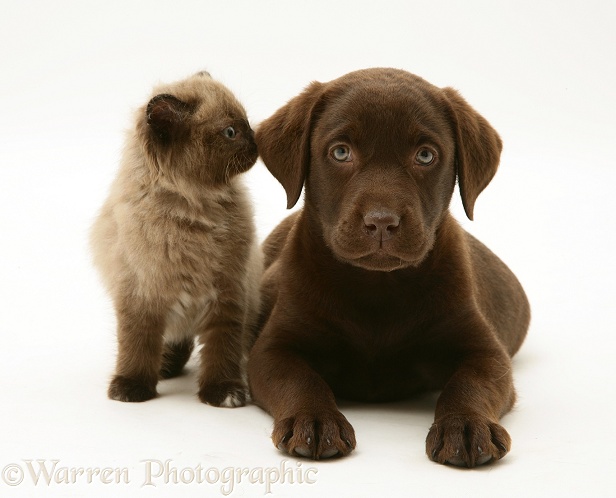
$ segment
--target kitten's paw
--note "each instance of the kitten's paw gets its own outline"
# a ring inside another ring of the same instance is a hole
[[[348,455],[355,448],[356,444],[354,429],[344,416],[338,411],[328,411],[312,413],[301,412],[292,417],[275,422],[272,439],[277,448],[293,456],[300,456],[317,460]]]
[[[111,399],[124,402],[143,402],[155,398],[157,395],[155,384],[151,385],[141,379],[134,379],[116,375],[111,382],[108,389],[108,397]]]
[[[221,381],[202,384],[198,394],[200,400],[204,403],[214,406],[232,408],[243,406],[245,405],[248,397],[248,391],[245,385],[239,381]]]
[[[481,416],[473,415],[449,415],[435,421],[430,430],[426,440],[426,451],[431,460],[436,462],[471,468],[494,460],[498,460],[505,456],[511,447],[511,438],[503,427]]]

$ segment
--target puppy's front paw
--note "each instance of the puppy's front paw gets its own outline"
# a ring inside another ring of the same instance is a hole
[[[344,456],[350,453],[356,446],[356,441],[353,427],[339,411],[328,411],[314,414],[301,412],[294,416],[275,422],[272,439],[277,448],[293,456],[301,456],[317,460],[327,458]]]
[[[111,399],[124,402],[143,402],[155,398],[157,395],[156,387],[150,383],[146,382],[141,379],[134,379],[116,375],[112,380],[108,389],[108,397]]]
[[[245,406],[248,394],[246,386],[241,381],[223,381],[221,382],[213,382],[203,384],[198,393],[199,399],[204,403],[215,406],[231,408]]]
[[[435,421],[430,430],[426,440],[426,451],[431,460],[443,464],[449,464],[471,468],[491,461],[500,459],[506,455],[511,445],[511,438],[504,428],[484,417],[476,415],[458,415],[452,414]]]

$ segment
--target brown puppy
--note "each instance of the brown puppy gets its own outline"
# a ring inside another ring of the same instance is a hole
[[[231,407],[243,405],[246,399],[245,357],[252,342],[259,303],[258,283],[263,267],[254,231],[251,203],[239,176],[255,163],[257,156],[256,144],[243,107],[229,90],[204,72],[181,81],[156,88],[150,101],[137,111],[135,128],[129,135],[121,166],[110,194],[91,232],[94,258],[114,302],[118,324],[118,352],[116,374],[109,387],[108,397],[122,401],[145,401],[156,396],[157,379],[178,376],[191,355],[196,335],[202,344],[199,398],[210,405]]]
[[[515,276],[496,256],[455,222],[448,209],[457,176],[466,213],[472,219],[474,202],[496,172],[501,148],[500,136],[451,88],[440,89],[402,70],[370,69],[354,72],[326,84],[314,83],[259,126],[256,138],[263,161],[286,190],[289,208],[296,203],[305,184],[305,207],[282,222],[264,243],[267,267],[262,283],[265,312],[262,331],[250,355],[248,370],[253,399],[275,417],[272,439],[277,447],[289,453],[317,459],[349,454],[355,446],[354,430],[337,408],[335,396],[352,400],[373,401],[399,400],[425,390],[442,390],[426,443],[426,452],[433,461],[471,467],[502,458],[510,449],[510,436],[497,422],[512,407],[515,398],[510,359],[525,338],[530,316],[527,298]]]

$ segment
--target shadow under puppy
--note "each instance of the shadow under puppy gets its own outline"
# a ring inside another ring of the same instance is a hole
[[[107,394],[114,400],[137,402],[155,398],[158,379],[178,376],[191,355],[196,335],[202,345],[198,396],[202,401],[216,406],[235,407],[246,403],[245,356],[252,343],[259,302],[258,282],[263,268],[255,236],[252,208],[239,174],[248,170],[257,160],[257,147],[243,107],[227,88],[203,72],[184,80],[157,88],[149,102],[137,111],[135,126],[128,138],[117,177],[93,227],[91,240],[95,262],[113,299],[117,318],[118,350],[116,372]]]
[[[358,401],[383,401],[403,399],[425,390],[442,390],[426,443],[427,456],[437,462],[472,467],[504,456],[510,450],[510,438],[498,419],[512,407],[515,398],[510,357],[518,350],[526,334],[530,318],[529,303],[516,277],[491,251],[459,226],[448,211],[457,176],[466,214],[472,219],[475,200],[496,173],[502,143],[494,129],[451,88],[440,89],[405,71],[390,69],[370,69],[354,72],[328,83],[314,83],[260,125],[255,136],[263,162],[286,189],[289,207],[295,205],[305,184],[305,207],[284,220],[264,242],[266,270],[261,284],[264,307],[262,330],[250,355],[248,370],[253,400],[274,416],[273,444],[290,454],[318,459],[349,454],[356,445],[354,430],[337,408],[335,396]]]

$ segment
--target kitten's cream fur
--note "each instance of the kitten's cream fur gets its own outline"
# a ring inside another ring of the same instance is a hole
[[[135,126],[128,137],[117,178],[93,228],[91,239],[94,259],[114,302],[118,325],[118,352],[116,374],[109,387],[109,398],[125,401],[143,401],[156,396],[157,379],[178,376],[191,354],[196,335],[202,345],[199,397],[204,402],[219,406],[236,406],[245,404],[247,393],[244,375],[244,358],[253,340],[253,329],[259,306],[258,282],[262,268],[260,251],[256,242],[252,210],[248,195],[238,175],[251,167],[257,159],[257,151],[244,109],[229,90],[205,73],[200,73],[185,80],[156,88],[150,101],[137,111]]]

